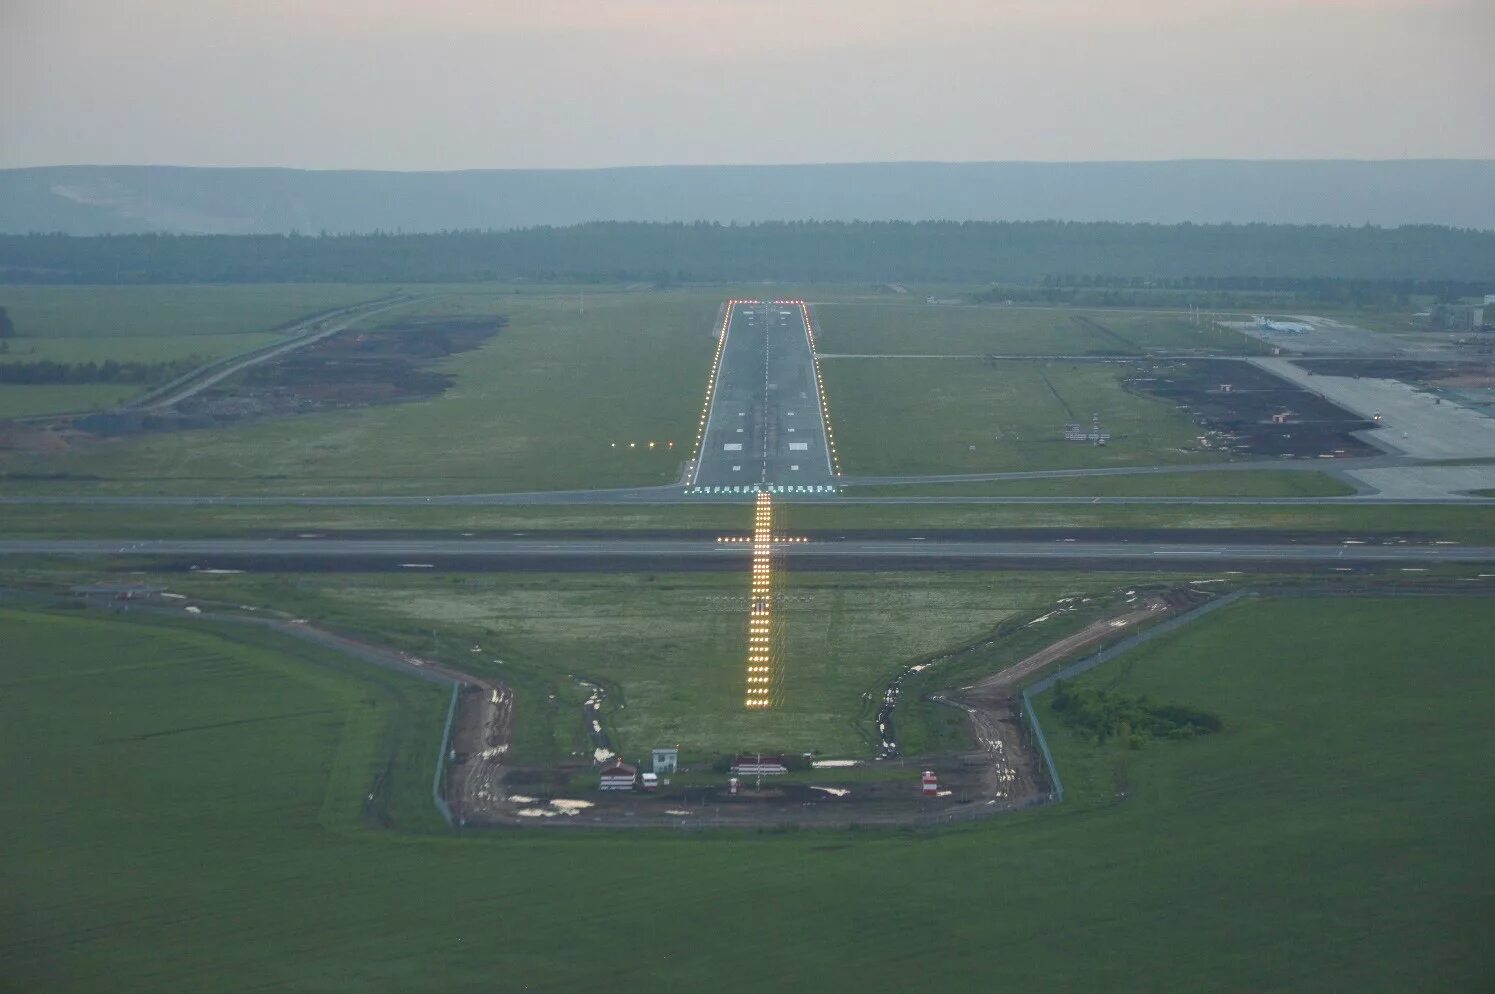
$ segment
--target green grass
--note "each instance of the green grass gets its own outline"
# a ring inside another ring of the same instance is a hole
[[[247,332],[242,334],[161,336],[61,337],[13,340],[9,352],[0,355],[0,362],[32,362],[37,361],[78,362],[130,361],[151,362],[195,358],[205,361],[252,350],[272,344],[285,336],[270,332]]]
[[[182,347],[193,348],[192,339],[266,333],[309,314],[386,295],[393,288],[358,284],[268,284],[264,285],[118,286],[6,286],[0,289],[0,305],[7,309],[20,336],[10,342],[12,351],[59,340],[97,340],[107,349],[106,338],[142,343],[187,338]],[[146,351],[138,355],[105,353],[103,357],[153,359],[170,356]]]
[[[1101,582],[1063,573],[780,574],[784,600],[775,610],[780,703],[769,712],[744,711],[746,574],[735,573],[647,574],[498,574],[449,577],[376,574],[300,577],[291,596],[275,576],[164,577],[171,588],[233,603],[276,604],[314,622],[358,632],[516,684],[522,699],[545,705],[519,709],[520,759],[554,760],[589,751],[580,724],[581,679],[607,687],[606,723],[618,751],[635,758],[657,743],[678,743],[692,759],[708,759],[741,749],[867,755],[874,737],[875,705],[884,684],[902,665],[956,641],[979,636],[1016,612],[1037,612],[1068,591],[1127,583],[1125,575],[1107,575]]]
[[[89,410],[109,407],[133,395],[139,388],[128,384],[95,384],[22,385],[14,384],[0,384],[0,419],[42,414]]]
[[[1194,326],[1181,314],[1151,311],[991,306],[932,306],[915,302],[892,304],[854,303],[818,304],[814,310],[817,350],[822,353],[888,355],[1139,355],[1150,350],[1200,350],[1221,354],[1260,354],[1266,349],[1247,336],[1215,326]]]
[[[1191,451],[1200,430],[1172,405],[1126,392],[1120,384],[1128,369],[1110,364],[1047,362],[1012,362],[990,366],[978,360],[829,360],[822,364],[827,400],[843,469],[849,475],[915,475],[1207,462],[1222,458],[1216,453]],[[1064,441],[1065,424],[1074,421],[1088,423],[1095,412],[1113,436],[1108,447]]]
[[[900,495],[965,496],[1090,496],[1299,497],[1342,496],[1354,493],[1354,489],[1326,473],[1307,471],[1260,470],[1256,471],[1200,472],[998,481],[975,481],[958,483],[848,487],[846,492],[851,496]]]
[[[1090,811],[1134,832],[1166,824],[1174,856],[1137,849],[1132,873],[1139,882],[1179,871],[1181,890],[1213,894],[1212,907],[1246,901],[1253,913],[1240,919],[1238,941],[1255,946],[1262,961],[1295,954],[1294,929],[1313,934],[1317,970],[1338,989],[1464,989],[1490,965],[1487,952],[1473,943],[1495,879],[1495,864],[1474,840],[1495,810],[1488,792],[1468,791],[1495,742],[1482,715],[1495,692],[1495,672],[1484,662],[1495,625],[1480,600],[1307,600],[1246,603],[1077,678],[1076,683],[1204,709],[1224,717],[1225,732],[1185,744],[1150,744],[1138,752],[1116,743],[1096,748],[1065,726],[1043,698],[1042,714],[1073,812]],[[1237,976],[1237,989],[1303,988],[1302,980],[1272,980],[1271,971]],[[1194,953],[1200,969],[1211,959],[1207,947]],[[1232,957],[1232,969],[1251,969]]]
[[[1495,682],[1484,651],[1494,633],[1480,601],[1408,600],[1246,604],[1089,678],[1220,712],[1222,734],[1125,753],[1081,743],[1051,723],[1070,798],[1064,805],[934,833],[500,833],[448,839],[366,829],[359,816],[382,721],[434,745],[441,719],[429,709],[362,708],[369,686],[351,673],[309,677],[266,650],[153,623],[4,612],[0,742],[4,742],[0,922],[8,986],[18,990],[573,990],[577,989],[951,991],[1023,990],[1336,991],[1480,990],[1492,969],[1486,936],[1493,870],[1485,830],[1495,811],[1482,783],[1492,744],[1485,715]]]
[[[376,323],[420,316],[506,314],[511,324],[481,349],[448,359],[442,367],[458,377],[451,390],[427,401],[287,418],[230,428],[157,434],[78,447],[66,455],[43,459],[11,457],[3,464],[13,472],[93,474],[105,478],[88,488],[105,492],[284,493],[504,491],[666,483],[676,479],[689,450],[713,349],[710,333],[720,302],[714,295],[608,295],[580,297],[468,293],[431,301]]]

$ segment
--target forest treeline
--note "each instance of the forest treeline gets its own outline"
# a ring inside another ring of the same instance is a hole
[[[39,385],[107,383],[132,384],[154,384],[166,382],[195,368],[202,361],[194,357],[189,359],[151,362],[106,360],[102,361],[64,362],[48,360],[0,362],[0,383]]]
[[[386,282],[533,281],[687,283],[720,281],[1034,283],[1063,274],[1101,274],[1108,280],[1318,280],[1478,282],[1495,275],[1495,232],[1428,226],[1394,228],[1272,225],[1176,225],[1056,222],[803,222],[738,225],[610,222],[504,231],[314,236],[280,235],[123,235],[84,237],[49,234],[0,236],[0,281],[18,283]]]
[[[1410,310],[1435,302],[1454,302],[1485,293],[1491,284],[1482,281],[1417,279],[1349,279],[1337,277],[1226,277],[1136,278],[1061,274],[1048,276],[1033,284],[995,284],[970,296],[977,303],[1040,303],[1058,305],[1124,307],[1177,307],[1189,305],[1208,310],[1265,310],[1302,305],[1369,310],[1385,309]]]

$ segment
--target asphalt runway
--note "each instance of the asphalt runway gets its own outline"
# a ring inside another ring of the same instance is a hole
[[[729,316],[701,450],[690,478],[691,488],[828,487],[834,483],[815,367],[801,305],[738,301]]]
[[[167,568],[294,571],[443,570],[627,571],[632,570],[745,570],[751,555],[751,544],[704,538],[541,538],[236,539],[150,540],[65,539],[0,539],[0,556],[146,557],[171,561]],[[901,539],[852,538],[778,543],[775,553],[788,568],[809,570],[932,569],[1130,569],[1206,571],[1232,568],[1305,567],[1352,568],[1397,566],[1418,569],[1441,564],[1495,563],[1495,547],[1425,544],[1227,542],[1025,541],[959,540],[914,536]]]

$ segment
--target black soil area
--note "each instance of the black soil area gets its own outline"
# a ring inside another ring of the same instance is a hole
[[[505,319],[476,319],[414,322],[373,331],[348,331],[245,371],[243,375],[178,405],[184,415],[206,415],[216,420],[241,418],[246,416],[287,414],[413,401],[438,396],[455,382],[455,375],[430,369],[438,360],[475,349],[497,334]]]
[[[1463,385],[1486,386],[1495,385],[1495,363],[1488,361],[1444,362],[1424,362],[1383,358],[1353,359],[1334,358],[1330,359],[1295,360],[1295,365],[1318,375],[1391,379],[1418,386],[1435,385]]]
[[[351,329],[250,368],[165,410],[126,410],[105,412],[78,419],[73,427],[92,434],[116,435],[216,427],[246,420],[414,401],[439,396],[455,382],[455,375],[429,368],[446,357],[474,350],[499,333],[507,318],[489,317],[480,319],[417,320],[375,330]]]
[[[1245,362],[1191,360],[1156,367],[1153,375],[1126,380],[1127,389],[1174,403],[1204,429],[1201,435],[1205,447],[1256,456],[1297,457],[1304,458],[1379,455],[1379,450],[1351,434],[1375,427],[1372,423],[1307,390]]]

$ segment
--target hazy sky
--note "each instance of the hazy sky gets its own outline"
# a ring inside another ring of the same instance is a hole
[[[1495,0],[549,0],[0,0],[0,166],[76,163],[151,163],[407,169],[910,160],[1068,160],[1184,158],[1495,157]]]

